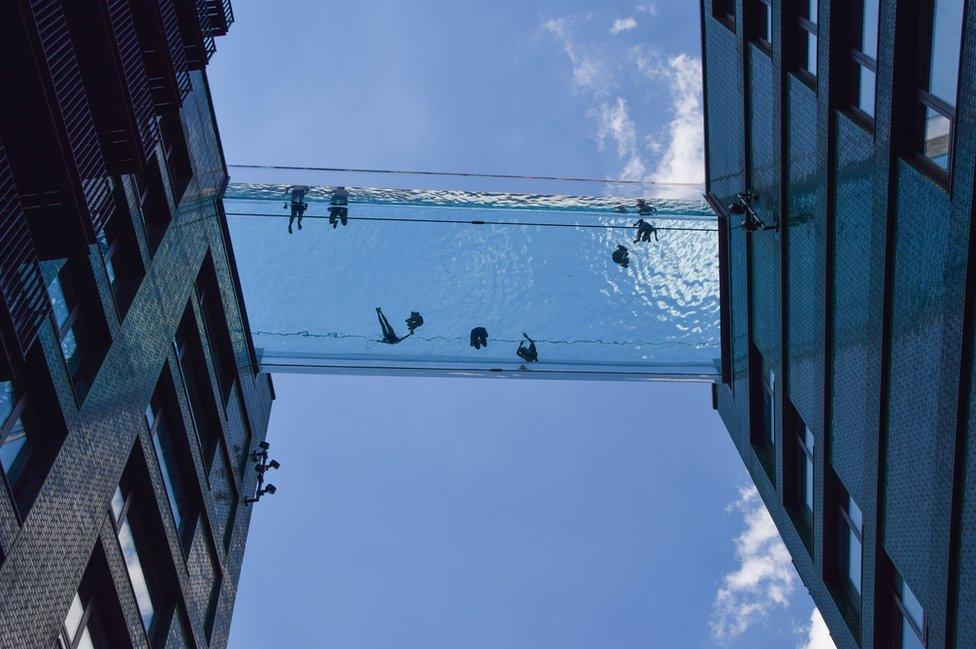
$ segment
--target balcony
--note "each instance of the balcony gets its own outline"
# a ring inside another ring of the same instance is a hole
[[[216,49],[207,0],[175,0],[175,7],[183,40],[185,55],[188,67],[192,70],[201,70],[205,68]]]
[[[55,0],[21,0],[19,9],[16,3],[7,3],[0,14],[0,57],[4,62],[0,75],[3,87],[17,90],[7,94],[0,110],[0,135],[4,142],[9,166],[41,258],[67,256],[84,248],[115,211],[111,189],[95,125],[61,3]]]
[[[139,45],[133,16],[127,0],[75,0],[64,5],[106,166],[111,174],[142,173],[159,139],[149,81]]]
[[[28,230],[27,224],[2,144],[0,144],[0,285],[5,309],[18,342],[21,354],[25,355],[35,339],[39,328],[49,309],[49,305],[39,270],[37,255]]]
[[[183,100],[191,90],[188,65],[181,30],[174,0],[131,0],[132,12],[146,70],[149,77],[152,98],[158,112],[180,107]]]
[[[263,371],[369,373],[426,373],[479,376],[714,380],[718,376],[720,345],[717,223],[695,189],[596,181],[330,171],[233,169],[224,204],[258,362]],[[295,218],[289,233],[292,187],[308,185],[301,228]],[[635,244],[635,222],[643,217],[657,228],[657,238]],[[611,257],[619,244],[630,250],[626,269]],[[405,321],[416,310],[425,322],[410,335]],[[393,331],[386,337],[376,308],[380,306]],[[488,346],[472,345],[480,327],[486,330]],[[645,200],[641,215],[636,199]],[[533,360],[529,338],[536,342]],[[349,194],[333,193],[341,185]]]

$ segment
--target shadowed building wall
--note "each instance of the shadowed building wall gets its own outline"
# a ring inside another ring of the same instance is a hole
[[[5,90],[0,115],[0,346],[0,463],[4,485],[0,503],[0,647],[225,647],[251,511],[240,502],[254,493],[256,476],[248,456],[265,436],[273,393],[270,377],[257,372],[220,201],[227,177],[205,71],[217,35],[223,35],[234,18],[227,0],[9,0],[0,6],[0,80]]]
[[[723,223],[720,254],[723,291],[723,382],[715,386],[715,403],[838,647],[976,647],[976,563],[973,559],[976,463],[973,445],[974,256],[972,222],[976,136],[974,117],[976,5],[955,0],[830,1],[703,0],[702,10],[708,198]],[[729,207],[747,189],[759,193],[754,208],[769,229],[747,233]]]

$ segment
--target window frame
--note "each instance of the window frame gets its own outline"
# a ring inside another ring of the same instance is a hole
[[[147,408],[145,417],[156,460],[165,483],[168,482],[169,489],[165,489],[171,515],[177,532],[177,536],[182,540],[189,525],[190,510],[185,485],[180,484],[183,479],[179,457],[165,458],[166,452],[163,445],[172,445],[175,440],[164,440],[159,430],[162,426],[165,435],[173,435],[173,430],[169,415],[166,408],[159,397],[154,395]],[[170,452],[177,454],[176,448],[171,448]],[[173,461],[177,462],[176,466],[171,465]],[[153,415],[150,422],[150,411]]]
[[[117,516],[113,508],[109,505],[110,516],[120,553],[124,555],[120,534],[124,524],[128,524],[130,534],[133,540],[139,565],[146,583],[147,592],[153,608],[153,616],[148,628],[146,627],[142,611],[139,609],[135,585],[127,565],[125,565],[126,574],[133,597],[136,602],[140,619],[147,638],[151,641],[154,635],[158,630],[161,613],[158,586],[154,585],[157,578],[151,567],[147,568],[146,553],[140,554],[140,549],[145,550],[145,543],[140,544],[135,529],[138,525],[134,525],[129,519],[129,514],[136,496],[135,489],[125,485],[123,480],[118,484],[117,489],[123,496],[123,504]]]
[[[82,602],[83,611],[73,639],[70,632],[65,623],[66,620],[61,620],[58,639],[61,644],[62,649],[77,649],[80,645],[81,640],[97,605],[94,593],[87,593],[83,598],[81,589],[78,589],[75,596]]]
[[[6,419],[0,425],[0,447],[4,446],[16,423],[20,421],[25,433],[26,444],[31,445],[29,425],[25,419],[28,412],[28,395],[25,391],[15,398],[15,404]],[[33,453],[33,449],[29,447],[27,455],[20,461],[23,463],[13,480],[6,470],[0,465],[0,470],[9,493],[13,496]],[[13,381],[10,382],[13,388]]]
[[[64,300],[68,313],[63,324],[59,323],[54,309],[51,310],[50,315],[56,331],[64,360],[69,372],[73,376],[84,362],[90,343],[90,339],[85,321],[82,302],[78,298],[78,292],[69,278],[65,279],[62,274],[72,261],[66,259],[64,263],[46,287],[48,299],[52,301],[50,292],[52,284],[56,282],[59,290]],[[64,340],[70,332],[74,334],[75,349],[69,359],[64,352]]]
[[[863,583],[863,512],[850,495],[845,491],[843,497],[838,505],[842,525],[840,538],[841,580],[845,594],[850,601],[859,611],[861,607]],[[860,557],[859,561],[860,567],[859,582],[856,589],[850,580],[850,532],[854,533],[860,547]],[[862,521],[859,526],[854,522],[849,511],[849,503],[853,503],[860,513]]]
[[[735,0],[713,0],[712,5],[712,16],[734,33],[736,31],[735,18]]]
[[[225,416],[231,396],[237,385],[239,379],[232,341],[227,330],[226,313],[212,260],[208,255],[195,282],[195,294],[203,326],[203,339],[206,340],[220,395],[220,401]],[[224,325],[223,340],[220,339],[220,333],[214,329]],[[219,313],[212,312],[219,309]],[[207,307],[213,305],[213,309]]]
[[[935,50],[935,16],[936,4],[941,0],[930,0],[918,3],[918,30],[916,34],[916,68],[909,108],[912,120],[911,139],[908,149],[911,159],[923,172],[948,189],[954,165],[959,98],[958,93],[963,67],[961,59],[965,36],[964,28],[960,28],[960,38],[954,54],[959,60],[955,82],[956,105],[951,104],[931,92],[931,68]],[[931,110],[948,121],[946,164],[944,168],[925,153],[926,110]],[[963,17],[966,10],[967,0],[963,0]]]
[[[907,585],[902,577],[896,571],[894,577],[894,582],[895,586],[892,590],[892,595],[895,605],[895,609],[899,615],[897,632],[903,632],[905,623],[907,623],[916,636],[923,648],[928,648],[927,636],[928,628],[926,611],[922,608],[922,619],[920,628],[914,617],[907,609],[902,600],[902,597],[899,591],[901,586],[909,589],[913,597],[917,598]],[[903,649],[900,634],[896,639],[899,649]]]
[[[819,67],[819,62],[817,58],[819,54],[819,17],[806,15],[809,11],[812,2],[819,11],[819,0],[794,0],[794,25],[795,43],[793,49],[793,69],[799,78],[816,90]],[[812,38],[816,44],[814,51],[813,71],[810,70],[810,44],[808,40]]]
[[[746,24],[748,28],[747,34],[750,41],[758,46],[765,52],[771,55],[773,44],[773,23],[772,0],[745,0],[747,13]]]
[[[873,133],[877,111],[877,76],[878,68],[877,59],[866,53],[864,39],[865,15],[865,0],[858,0],[850,4],[850,23],[847,38],[847,72],[845,106],[848,112],[864,127]],[[871,113],[866,112],[861,106],[861,81],[864,70],[868,70],[874,77],[874,87]],[[880,12],[876,22],[877,37],[880,43]],[[878,43],[875,43],[875,52],[878,48]]]
[[[221,442],[221,434],[218,407],[212,389],[204,390],[195,373],[195,365],[200,365],[205,373],[207,366],[206,359],[202,349],[203,342],[196,327],[192,306],[188,306],[173,338],[172,345],[176,361],[176,369],[183,387],[183,393],[186,398],[195,437],[203,459],[208,487],[210,480],[210,471]],[[211,417],[205,411],[212,408]],[[203,399],[210,403],[199,403]]]

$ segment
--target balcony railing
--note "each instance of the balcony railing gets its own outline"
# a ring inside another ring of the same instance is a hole
[[[22,353],[25,354],[35,339],[39,328],[49,309],[49,305],[39,271],[37,255],[29,233],[26,221],[2,143],[0,146],[0,290]]]
[[[62,134],[75,165],[68,173],[79,181],[84,205],[79,204],[80,209],[86,208],[95,233],[104,227],[113,210],[113,198],[96,130],[62,5],[60,0],[31,0],[28,4],[42,53],[45,66],[55,97],[60,119],[64,129]]]
[[[139,148],[144,160],[148,160],[159,140],[159,134],[156,122],[149,80],[137,35],[136,28],[128,0],[110,0],[105,4],[114,35],[128,98],[137,131]]]

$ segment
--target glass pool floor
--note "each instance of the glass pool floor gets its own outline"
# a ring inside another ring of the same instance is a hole
[[[719,365],[719,315],[718,242],[715,217],[701,199],[663,197],[659,186],[550,179],[503,179],[323,171],[316,175],[289,173],[293,181],[240,182],[237,172],[223,199],[255,347],[263,372],[423,373],[538,377],[715,380]],[[641,217],[657,229],[644,232],[649,241],[634,242]],[[627,267],[612,257],[619,245],[627,247]],[[411,333],[406,321],[415,311],[424,321]],[[524,193],[498,191],[505,182]],[[305,210],[300,222],[291,212]]]

